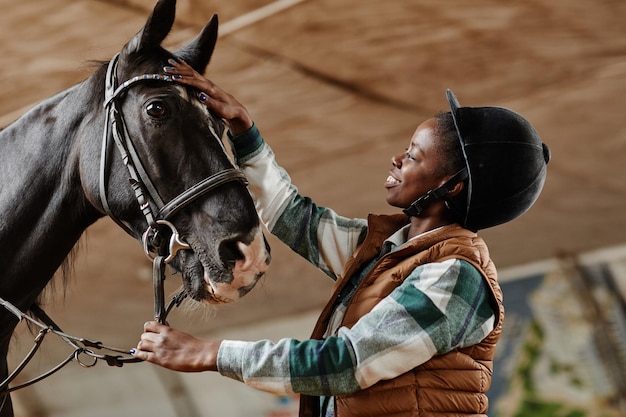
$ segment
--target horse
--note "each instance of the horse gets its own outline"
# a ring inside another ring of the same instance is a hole
[[[224,122],[199,101],[197,91],[177,83],[161,71],[169,58],[182,58],[199,73],[204,73],[213,53],[217,39],[218,21],[215,14],[195,38],[174,53],[160,46],[174,24],[176,0],[159,0],[142,29],[128,41],[113,59],[101,63],[87,79],[39,103],[21,117],[0,131],[0,251],[4,259],[0,280],[0,298],[12,308],[0,308],[0,382],[9,376],[7,357],[10,339],[20,319],[14,310],[26,312],[38,306],[42,292],[60,267],[64,265],[83,232],[98,219],[108,215],[131,236],[141,242],[147,254],[168,264],[180,273],[183,292],[194,300],[217,304],[237,301],[252,289],[266,271],[270,261],[270,251],[243,174],[234,165],[222,141],[227,128]],[[9,394],[2,394],[0,416],[7,417],[14,415]]]

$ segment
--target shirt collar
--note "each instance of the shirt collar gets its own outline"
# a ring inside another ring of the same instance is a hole
[[[407,224],[398,230],[389,237],[384,241],[383,245],[391,245],[392,251],[400,247],[410,241],[427,235],[436,231],[442,228],[443,226],[438,227],[425,232],[418,235],[408,240],[407,239],[408,231],[411,225],[412,224]]]

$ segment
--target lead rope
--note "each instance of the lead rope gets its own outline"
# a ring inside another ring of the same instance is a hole
[[[0,403],[0,410],[2,410],[8,394],[19,389],[25,388],[54,374],[74,360],[81,366],[85,368],[93,368],[97,362],[103,360],[110,366],[122,367],[124,364],[142,362],[142,360],[131,356],[130,350],[105,345],[101,342],[81,337],[73,336],[63,332],[59,326],[37,305],[33,305],[30,310],[37,319],[31,317],[6,300],[0,297],[0,305],[16,316],[20,322],[25,320],[40,328],[39,332],[34,340],[34,345],[25,357],[16,367],[12,373],[0,383],[0,397],[4,397]],[[21,384],[12,387],[8,386],[30,362],[42,345],[45,337],[49,332],[59,337],[67,344],[73,348],[72,352],[58,364],[49,370]],[[162,323],[166,323],[166,318],[172,309],[179,306],[186,297],[186,293],[182,291],[170,299],[169,304],[165,308],[162,295],[160,297],[161,302],[158,307],[158,312],[155,304],[155,319]],[[96,353],[96,350],[113,352],[118,354]],[[89,357],[92,361],[85,361],[80,355]],[[159,274],[163,273],[161,268]]]

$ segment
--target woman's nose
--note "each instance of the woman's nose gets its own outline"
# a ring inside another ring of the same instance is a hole
[[[398,168],[401,166],[401,158],[399,158],[399,155],[393,155],[391,159],[392,166]]]

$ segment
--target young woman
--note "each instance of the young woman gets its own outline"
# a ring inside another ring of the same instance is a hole
[[[232,144],[239,165],[248,178],[261,217],[269,231],[335,281],[334,291],[309,340],[282,339],[276,343],[199,339],[156,322],[147,322],[134,356],[164,367],[184,372],[215,371],[257,388],[279,394],[301,393],[301,416],[436,416],[485,415],[495,347],[501,332],[503,316],[502,296],[487,247],[475,231],[511,220],[525,212],[537,199],[544,182],[550,152],[529,123],[518,114],[500,107],[461,107],[451,91],[446,92],[451,109],[419,124],[406,149],[391,158],[391,168],[385,184],[387,202],[403,211],[395,215],[371,215],[366,219],[348,219],[298,194],[287,173],[276,162],[268,144],[264,141],[246,109],[232,96],[182,62],[171,60],[165,70],[180,82],[198,88],[198,99],[229,124]]]

